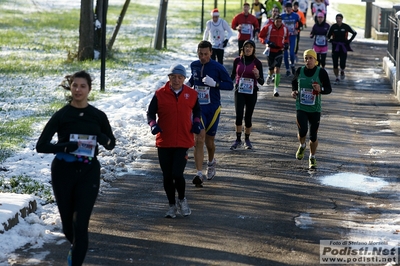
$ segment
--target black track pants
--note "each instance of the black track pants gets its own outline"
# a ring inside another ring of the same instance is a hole
[[[163,179],[164,189],[168,198],[169,204],[175,204],[175,189],[178,193],[178,197],[181,201],[185,196],[185,179],[183,174],[187,161],[187,148],[158,148],[158,156],[161,169],[163,173]]]
[[[72,266],[82,265],[88,248],[88,229],[90,216],[98,194],[100,182],[100,165],[98,161],[94,160],[89,164],[77,162],[69,163],[58,159],[54,159],[51,166],[51,173],[53,189],[62,221],[63,231],[66,237],[72,245]]]

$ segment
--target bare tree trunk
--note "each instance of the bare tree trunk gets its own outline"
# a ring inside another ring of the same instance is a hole
[[[81,0],[80,28],[79,29],[79,42],[78,57],[78,61],[91,60],[94,58],[94,26],[93,24],[94,20],[93,5],[93,0]]]
[[[160,0],[160,5],[156,30],[155,40],[154,44],[154,48],[159,51],[162,47],[162,41],[164,37],[164,44],[166,47],[166,35],[165,37],[166,29],[166,22],[167,24],[166,17],[167,11],[168,1],[162,0]]]
[[[130,3],[130,0],[126,0],[122,10],[119,17],[118,18],[116,26],[112,36],[107,46],[107,50],[111,50],[118,33],[125,15],[127,10]]]

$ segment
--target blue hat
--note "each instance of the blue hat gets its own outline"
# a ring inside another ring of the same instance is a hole
[[[185,77],[186,77],[186,71],[184,66],[180,64],[175,64],[171,66],[169,70],[168,75],[175,74],[179,74]]]

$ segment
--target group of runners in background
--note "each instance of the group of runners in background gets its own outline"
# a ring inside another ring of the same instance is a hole
[[[220,11],[216,8],[211,11],[211,20],[207,21],[202,41],[198,44],[197,51],[198,60],[193,61],[189,66],[190,74],[186,75],[186,67],[181,65],[173,65],[168,73],[169,81],[156,92],[149,106],[147,117],[152,132],[156,137],[156,144],[163,177],[164,188],[169,202],[169,208],[165,217],[174,218],[178,212],[185,217],[191,214],[185,195],[185,183],[184,172],[190,147],[194,147],[194,154],[196,173],[192,181],[196,187],[202,187],[205,179],[212,180],[216,174],[215,141],[221,110],[221,97],[220,90],[234,90],[235,117],[235,131],[236,139],[229,149],[234,150],[242,146],[246,149],[252,149],[253,145],[250,139],[252,127],[252,118],[260,85],[274,84],[274,96],[279,97],[280,69],[283,60],[286,69],[285,76],[292,78],[292,96],[296,101],[296,122],[298,129],[297,135],[299,143],[295,158],[299,160],[303,159],[306,148],[306,136],[309,132],[309,145],[310,149],[309,168],[316,169],[317,165],[315,156],[318,143],[317,135],[321,113],[321,95],[330,94],[332,89],[328,73],[325,69],[329,42],[332,42],[332,56],[336,83],[345,77],[347,51],[351,51],[350,44],[357,34],[349,25],[342,23],[343,14],[336,14],[336,23],[331,26],[326,22],[327,2],[322,0],[315,0],[311,5],[313,26],[309,37],[314,39],[313,46],[305,50],[302,57],[304,65],[297,68],[300,33],[307,24],[306,16],[309,5],[306,0],[299,0],[295,2],[268,0],[264,5],[255,0],[252,4],[244,3],[242,11],[233,18],[230,25],[218,15]],[[224,50],[233,34],[233,30],[238,31],[238,55],[233,61],[231,74],[228,73],[224,65]],[[268,76],[264,78],[263,64],[256,56],[256,42],[267,45],[264,53],[268,59]],[[203,176],[203,163],[207,157],[207,168]],[[265,13],[267,20],[262,22]],[[206,146],[207,156],[203,154]],[[243,131],[245,136],[243,143],[242,138]],[[179,193],[175,200],[175,191]],[[348,32],[353,35],[348,39]]]

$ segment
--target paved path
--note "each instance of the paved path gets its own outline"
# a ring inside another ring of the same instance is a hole
[[[191,154],[186,170],[188,203],[192,209],[192,215],[186,218],[168,219],[163,218],[167,205],[155,148],[134,163],[138,171],[136,175],[127,175],[113,183],[111,188],[98,198],[90,224],[90,246],[85,265],[290,265],[319,265],[319,241],[323,239],[347,239],[352,237],[352,228],[375,224],[384,215],[393,215],[394,210],[399,207],[397,192],[399,188],[397,181],[400,155],[397,148],[400,131],[398,116],[399,104],[393,95],[391,87],[382,70],[382,59],[386,53],[386,47],[381,44],[353,43],[354,53],[349,54],[346,80],[339,86],[333,86],[333,94],[323,97],[323,113],[319,135],[320,143],[317,156],[319,169],[315,172],[308,172],[308,160],[298,161],[294,157],[297,147],[295,116],[295,102],[290,96],[290,80],[282,77],[281,97],[272,97],[272,87],[262,87],[254,116],[254,129],[251,136],[254,144],[254,150],[229,151],[230,145],[235,138],[233,96],[232,92],[223,92],[223,109],[216,143],[217,149],[218,171],[214,180],[206,183],[203,189],[196,188],[190,183],[194,172],[194,162]],[[377,192],[367,193],[323,185],[321,181],[324,177],[339,173],[357,173],[378,178],[390,184]],[[40,252],[45,255],[40,265],[66,265],[68,243],[60,241],[58,245],[50,244],[39,250],[21,250],[15,265],[28,265],[27,259]],[[303,31],[299,55],[311,46],[311,41],[308,37],[310,27]],[[257,44],[258,57],[265,61],[262,44]],[[328,69],[332,79],[331,60],[328,56]],[[233,56],[225,59],[229,70]],[[312,223],[299,226],[307,217]]]

